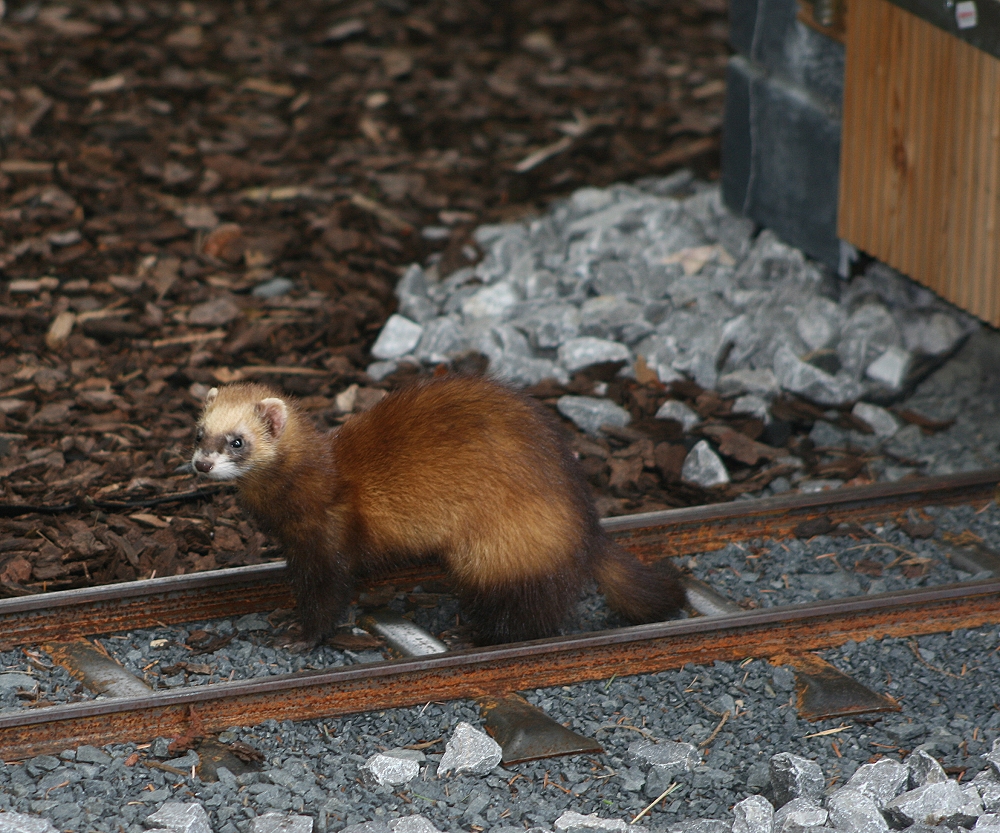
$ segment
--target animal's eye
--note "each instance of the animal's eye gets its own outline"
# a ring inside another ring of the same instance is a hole
[[[204,437],[204,428],[199,427],[196,432],[196,437],[195,435],[196,442],[201,442]]]
[[[243,440],[239,437],[234,437],[230,442],[230,447],[234,449],[238,449],[242,448],[243,444]]]

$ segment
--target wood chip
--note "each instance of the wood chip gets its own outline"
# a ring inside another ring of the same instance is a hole
[[[530,171],[537,167],[549,159],[569,149],[573,144],[574,138],[570,136],[565,136],[555,142],[536,151],[523,159],[514,166],[513,170],[518,173],[525,173]]]
[[[166,529],[170,526],[169,522],[157,516],[147,513],[136,513],[129,515],[129,518],[141,524],[158,529]]]
[[[272,96],[284,98],[292,98],[297,94],[297,90],[291,85],[271,82],[262,78],[248,78],[241,81],[238,86],[238,90],[250,91]]]

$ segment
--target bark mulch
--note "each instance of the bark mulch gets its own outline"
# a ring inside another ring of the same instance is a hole
[[[405,380],[397,375],[375,385],[364,374],[368,347],[394,306],[393,285],[408,262],[435,262],[441,276],[480,257],[469,234],[478,224],[524,217],[583,185],[600,186],[691,166],[703,178],[716,178],[728,28],[723,0],[505,2],[376,0],[254,2],[9,2],[0,35],[0,595],[15,595],[252,563],[278,555],[239,513],[229,489],[205,486],[181,468],[189,456],[199,397],[210,385],[241,378],[264,380],[300,396],[319,421],[332,425]],[[634,410],[636,425],[601,441],[573,435],[605,514],[724,499],[767,482],[762,467],[773,458],[759,424],[729,418],[725,401],[691,386],[672,391],[714,419],[743,468],[741,484],[710,494],[677,481],[686,442],[677,425],[649,419],[669,392],[654,381],[624,384],[610,377],[610,394]],[[596,368],[569,386],[582,392],[609,369]],[[534,393],[550,401],[565,390],[543,385]]]

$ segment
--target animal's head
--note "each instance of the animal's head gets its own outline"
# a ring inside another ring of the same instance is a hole
[[[254,470],[266,469],[278,456],[278,441],[287,429],[291,411],[290,404],[262,384],[238,383],[210,390],[206,397],[203,410],[197,426],[192,464],[196,472],[215,480],[230,480],[239,478]]]

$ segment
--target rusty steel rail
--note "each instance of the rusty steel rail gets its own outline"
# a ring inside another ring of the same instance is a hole
[[[75,638],[156,626],[232,616],[235,611],[252,612],[292,607],[294,603],[290,590],[284,582],[284,562],[275,562],[251,567],[233,568],[33,595],[0,600],[0,651],[37,643],[70,641]]]
[[[212,684],[165,692],[25,710],[0,715],[0,757],[13,760],[76,746],[222,730],[228,727],[267,720],[308,719],[450,699],[491,696],[501,692],[661,671],[717,660],[788,656],[789,645],[802,652],[838,646],[849,640],[923,634],[1000,623],[1000,577],[943,587],[689,619],[575,636],[318,672],[302,672],[255,681]],[[805,521],[825,517],[834,522],[854,522],[893,517],[915,506],[976,504],[995,498],[1000,470],[713,506],[697,507],[608,520],[605,526],[621,543],[645,558],[715,549],[731,541],[759,537],[783,537]],[[0,601],[0,645],[36,644],[166,623],[186,622],[293,605],[283,581],[283,563],[264,565]]]
[[[895,516],[915,507],[973,504],[997,499],[1000,482],[1000,468],[974,472],[914,479],[804,494],[781,495],[770,498],[631,515],[604,519],[604,528],[624,546],[644,558],[653,559],[667,555],[681,555],[718,549],[733,541],[751,538],[786,538],[802,523],[826,517],[833,523],[844,522],[857,523]]]
[[[733,541],[764,537],[785,538],[801,523],[827,516],[834,522],[856,522],[892,517],[916,506],[969,504],[994,500],[1000,480],[1000,468],[985,471],[842,489],[834,491],[670,510],[604,519],[604,528],[621,544],[645,560],[716,550]],[[295,606],[284,578],[284,562],[273,563],[0,600],[0,651],[38,642],[67,641],[79,637],[231,616],[237,610],[243,613],[268,611]],[[440,571],[426,569],[395,573],[391,580],[405,587]]]
[[[421,704],[429,701],[488,696],[497,692],[582,682],[679,668],[687,664],[787,655],[788,645],[800,652],[835,647],[849,640],[934,633],[1000,623],[1000,579],[990,579],[929,590],[899,592],[817,604],[798,605],[713,617],[700,617],[516,645],[462,651],[415,660],[394,660],[333,671],[299,673],[250,682],[212,684],[145,696],[48,707],[0,715],[0,752],[8,761],[78,746],[181,735],[192,730],[207,733],[266,720],[303,720]]]

